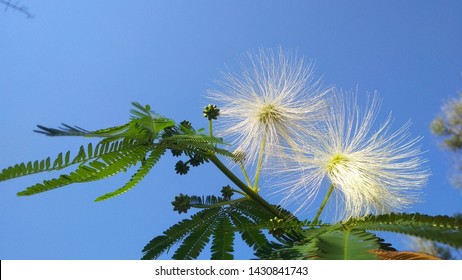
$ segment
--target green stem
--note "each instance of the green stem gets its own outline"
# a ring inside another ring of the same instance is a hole
[[[240,194],[246,197],[247,196],[244,192],[234,189],[231,190],[235,193],[236,193]]]
[[[282,219],[286,219],[285,215],[279,211],[260,196],[260,195],[250,188],[222,163],[216,156],[212,154],[209,158],[222,173],[226,176],[238,187],[251,199],[258,204],[270,212],[277,217]]]
[[[265,144],[266,140],[266,132],[263,138],[262,138],[258,161],[257,166],[255,177],[254,185],[253,187],[254,191],[257,191],[258,189],[258,183],[261,170],[264,153]]]
[[[209,120],[209,128],[210,138],[213,138],[213,127],[212,120]]]
[[[334,185],[332,184],[329,189],[319,209],[318,210],[316,215],[311,224],[313,226],[317,224],[320,216],[331,194],[334,189]]]
[[[349,237],[350,231],[351,230],[347,230],[346,233],[344,240],[344,246],[343,259],[345,260],[349,259],[347,258],[348,246],[348,242],[347,242]]]
[[[240,166],[245,179],[248,186],[248,187],[252,187],[252,185],[247,173],[245,168],[243,164],[241,163],[243,162],[240,162]]]

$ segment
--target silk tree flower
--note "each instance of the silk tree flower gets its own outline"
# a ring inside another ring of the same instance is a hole
[[[304,144],[305,148],[293,163],[292,168],[286,168],[283,173],[297,173],[297,179],[288,181],[289,185],[282,190],[286,193],[282,203],[298,202],[299,210],[311,204],[323,185],[333,186],[333,193],[336,194],[337,207],[343,209],[337,213],[337,217],[345,219],[372,214],[381,214],[404,209],[412,203],[418,201],[419,191],[426,183],[429,173],[424,166],[425,160],[420,157],[422,153],[417,145],[421,138],[410,138],[409,128],[410,121],[394,132],[390,132],[391,115],[373,132],[373,124],[378,112],[380,103],[377,94],[369,99],[363,115],[357,102],[356,95],[346,96],[342,93],[337,93],[333,100],[330,118],[326,119],[324,133],[318,133],[316,142],[310,140]]]
[[[282,146],[296,148],[299,137],[316,133],[315,123],[323,119],[327,106],[324,96],[329,92],[330,88],[324,88],[320,80],[313,78],[313,68],[311,64],[307,65],[303,59],[280,49],[276,52],[269,50],[261,50],[256,54],[248,54],[247,59],[243,61],[240,75],[226,74],[223,81],[217,83],[223,89],[208,91],[208,97],[219,105],[220,111],[220,117],[217,123],[217,135],[223,137],[232,144],[235,150],[245,153],[247,161],[253,164],[262,154],[266,156],[275,154],[278,147]]]

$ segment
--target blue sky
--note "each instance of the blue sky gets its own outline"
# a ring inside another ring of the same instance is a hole
[[[317,75],[322,76],[325,83],[344,89],[357,89],[359,96],[365,97],[367,93],[377,91],[383,99],[381,116],[393,111],[395,129],[410,119],[412,134],[424,136],[421,144],[427,158],[432,175],[426,188],[423,202],[415,205],[408,212],[451,215],[461,211],[462,194],[448,183],[450,156],[438,147],[438,140],[430,134],[428,127],[445,100],[456,96],[462,88],[462,2],[457,1],[117,1],[22,1],[36,17],[31,19],[11,10],[0,12],[0,123],[2,130],[0,142],[0,168],[24,161],[39,159],[64,151],[76,149],[88,140],[76,138],[48,138],[32,132],[37,124],[55,127],[62,122],[92,130],[126,123],[131,101],[150,104],[156,112],[179,121],[187,118],[197,127],[207,127],[206,120],[202,118],[202,107],[208,103],[204,93],[213,87],[223,69],[239,71],[238,59],[243,53],[261,48],[282,48],[296,50],[298,54],[314,61]],[[168,155],[136,188],[122,196],[100,203],[92,202],[96,197],[121,186],[130,175],[123,174],[100,182],[75,185],[30,197],[16,197],[17,192],[54,174],[37,175],[4,182],[0,186],[0,259],[139,259],[144,244],[187,215],[174,213],[170,203],[178,193],[199,194],[218,193],[221,186],[229,182],[211,166],[195,169],[186,176],[176,175],[173,170],[174,160]],[[244,259],[252,256],[243,247],[235,256]]]

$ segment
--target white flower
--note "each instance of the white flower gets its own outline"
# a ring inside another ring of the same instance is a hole
[[[347,99],[343,94],[339,93],[334,99],[334,103],[331,108],[331,118],[326,120],[325,133],[317,134],[318,138],[316,142],[306,141],[305,148],[297,159],[293,169],[288,169],[284,172],[296,171],[299,177],[283,190],[286,194],[284,200],[285,204],[294,201],[299,202],[299,210],[309,204],[319,192],[321,187],[326,179],[334,186],[334,193],[343,200],[343,212],[339,216],[343,218],[357,217],[373,213],[380,214],[400,210],[416,201],[418,191],[426,182],[429,175],[427,170],[422,166],[426,161],[420,158],[421,152],[417,144],[420,138],[409,139],[409,122],[393,133],[389,133],[391,114],[375,133],[371,131],[379,106],[377,95],[373,96],[363,116],[356,100],[356,95]]]
[[[236,150],[244,152],[248,161],[252,164],[263,153],[265,157],[276,152],[276,147],[285,146],[295,147],[298,139],[302,135],[310,135],[316,132],[313,124],[323,118],[326,107],[326,103],[323,97],[331,89],[323,89],[321,82],[313,79],[311,65],[306,66],[304,60],[279,49],[276,54],[270,50],[260,50],[258,54],[248,54],[248,61],[243,62],[241,75],[226,74],[224,81],[218,83],[223,89],[209,92],[208,97],[219,104],[220,116],[217,127],[219,136],[224,138],[231,143]]]

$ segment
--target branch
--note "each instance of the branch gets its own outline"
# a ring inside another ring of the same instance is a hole
[[[250,188],[230,171],[215,155],[210,155],[209,160],[214,163],[217,168],[234,183],[246,194],[255,202],[277,217],[282,219],[289,220],[290,218],[280,211],[279,211],[265,200],[256,192]]]
[[[24,14],[29,18],[33,18],[34,16],[29,11],[27,7],[23,6],[19,6],[19,1],[15,3],[11,3],[11,0],[7,1],[3,0],[0,0],[0,4],[6,5],[5,6],[5,11],[6,11],[10,8]]]

